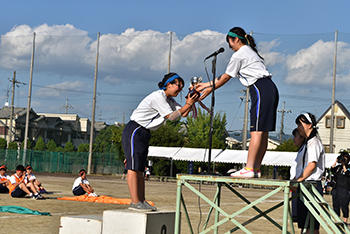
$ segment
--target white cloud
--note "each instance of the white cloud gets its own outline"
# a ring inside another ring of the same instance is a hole
[[[27,25],[20,25],[15,27],[9,32],[1,36],[0,53],[0,66],[6,69],[29,70],[33,38],[33,32],[36,32],[35,55],[35,73],[46,72],[58,75],[71,75],[90,76],[93,72],[95,65],[96,48],[97,42],[96,38],[91,38],[86,31],[80,30],[69,24],[63,25],[55,25],[51,26],[45,24],[32,28]],[[131,27],[120,34],[103,34],[100,38],[99,65],[99,71],[110,80],[117,76],[121,79],[130,79],[124,74],[133,73],[142,73],[144,77],[146,73],[153,74],[166,73],[168,66],[169,44],[169,32],[164,33],[151,30],[137,31]],[[181,39],[174,33],[172,43],[171,66],[172,70],[183,72],[192,72],[203,71],[203,59],[212,52],[225,44],[225,37],[222,33],[206,30],[188,35]]]
[[[32,51],[33,41],[33,33],[36,32],[35,45],[35,57],[34,61],[35,67],[38,72],[44,71],[62,74],[72,73],[74,71],[81,70],[83,71],[89,63],[87,61],[91,60],[91,38],[89,38],[87,32],[76,28],[69,24],[48,26],[46,23],[37,27],[33,28],[27,25],[22,25],[12,28],[11,31],[2,36],[1,35],[0,53],[1,51],[0,60],[2,68],[21,70],[20,69],[29,69]]]
[[[41,97],[56,97],[60,96],[65,93],[68,92],[80,91],[85,90],[82,88],[86,85],[84,83],[80,81],[76,81],[72,82],[67,81],[65,82],[59,83],[57,84],[49,85],[43,88],[41,88],[37,91],[35,95]]]
[[[280,43],[279,42],[276,38],[275,40],[269,41],[264,41],[259,43],[258,46],[259,52],[264,59],[266,66],[273,66],[277,64],[283,64],[285,61],[285,55],[279,52],[273,51],[274,48],[278,47]]]
[[[334,43],[333,41],[326,42],[319,40],[308,48],[299,50],[296,54],[288,56],[286,63],[288,71],[288,74],[285,80],[288,84],[312,84],[317,86],[320,85],[328,85],[332,83],[333,71]],[[337,49],[338,53],[337,66],[337,82],[344,83],[348,83],[350,80],[350,74],[347,67],[350,62],[350,51],[349,44],[344,42],[338,42]]]

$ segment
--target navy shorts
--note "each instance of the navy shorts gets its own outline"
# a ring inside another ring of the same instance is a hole
[[[20,198],[25,197],[27,193],[25,192],[20,188],[19,187],[18,185],[11,193],[11,196],[16,198]]]
[[[297,202],[297,216],[298,228],[303,229],[301,228],[310,228],[310,223],[309,221],[309,225],[306,227],[306,221],[307,215],[309,212],[307,208],[303,203],[302,201],[298,199]],[[307,182],[311,182],[322,196],[323,196],[323,190],[321,181],[309,181]],[[319,230],[320,225],[318,221],[315,218],[314,223],[314,228],[315,230]],[[312,215],[310,212],[310,216]]]
[[[122,144],[124,152],[126,159],[126,169],[136,171],[144,171],[145,169],[146,161],[148,153],[149,143],[151,135],[149,130],[143,127],[134,121],[130,121],[125,127],[123,131],[122,138]]]
[[[277,110],[279,98],[279,94],[276,86],[269,76],[265,78],[262,78],[257,80],[253,85],[249,86],[249,90],[251,99],[250,120],[250,132],[257,131],[261,131],[266,132],[271,131],[275,131]]]
[[[9,191],[7,187],[5,185],[1,184],[0,185],[0,193],[9,193]]]
[[[72,192],[74,192],[72,193],[76,196],[84,195],[86,193],[80,185],[76,187],[75,187]]]

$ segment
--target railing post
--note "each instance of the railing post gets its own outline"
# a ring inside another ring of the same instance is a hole
[[[176,204],[176,208],[175,225],[175,229],[174,233],[176,234],[180,234],[180,232],[181,226],[180,228],[181,220],[180,222],[181,214],[181,205],[182,187],[182,181],[178,179],[177,182],[177,189]]]

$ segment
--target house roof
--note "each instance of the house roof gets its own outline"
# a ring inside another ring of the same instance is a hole
[[[335,105],[339,106],[340,110],[341,109],[348,119],[350,119],[350,113],[342,103],[337,100],[335,100]],[[331,105],[330,105],[325,112],[321,115],[317,121],[317,123],[326,115],[331,108]]]
[[[4,107],[0,109],[0,117],[1,119],[5,119],[10,118],[11,111],[11,107]],[[19,115],[25,115],[26,113],[26,108],[16,107],[14,109],[14,115],[18,114]]]

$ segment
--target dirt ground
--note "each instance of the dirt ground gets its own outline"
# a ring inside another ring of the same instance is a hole
[[[68,215],[95,214],[102,214],[103,210],[122,209],[126,209],[127,205],[104,204],[70,201],[57,200],[55,197],[72,196],[71,188],[74,180],[74,176],[62,175],[36,175],[48,191],[53,193],[45,196],[50,199],[42,200],[34,200],[27,198],[12,198],[7,194],[0,194],[0,206],[9,205],[13,205],[20,206],[44,212],[50,212],[52,216],[45,216],[29,215],[6,213],[0,213],[0,233],[8,234],[29,233],[43,234],[54,233],[59,233],[60,217]],[[166,182],[161,182],[158,180],[152,179],[146,182],[146,198],[154,202],[159,210],[171,210],[175,211],[176,191],[176,184],[174,181]],[[97,194],[111,196],[119,198],[128,198],[128,193],[126,181],[121,179],[120,176],[89,176],[88,178],[95,190]],[[208,213],[208,206],[202,199],[199,204],[198,198],[189,190],[183,187],[183,194],[187,209],[190,215],[194,232],[198,233],[198,226],[204,223]],[[221,206],[227,213],[233,213],[246,204],[226,189],[222,189],[222,195]],[[281,233],[276,227],[271,224],[264,218],[260,218],[246,227],[254,233]],[[248,200],[253,201],[271,191],[266,189],[242,188],[238,188],[239,192],[245,196]],[[265,210],[269,208],[283,200],[283,193],[279,192],[258,206],[261,210]],[[209,197],[213,198],[216,188],[214,185],[201,185],[201,191]],[[251,209],[238,216],[237,220],[242,222],[256,215],[255,211]],[[279,208],[270,214],[278,223],[282,224],[282,218],[283,208]],[[184,214],[182,211],[181,229],[181,233],[190,233]],[[219,233],[224,233],[234,227],[232,223],[228,223],[219,229]],[[329,195],[325,195],[327,202],[331,199]],[[199,184],[192,185],[198,189]],[[240,230],[235,233],[243,233]]]

